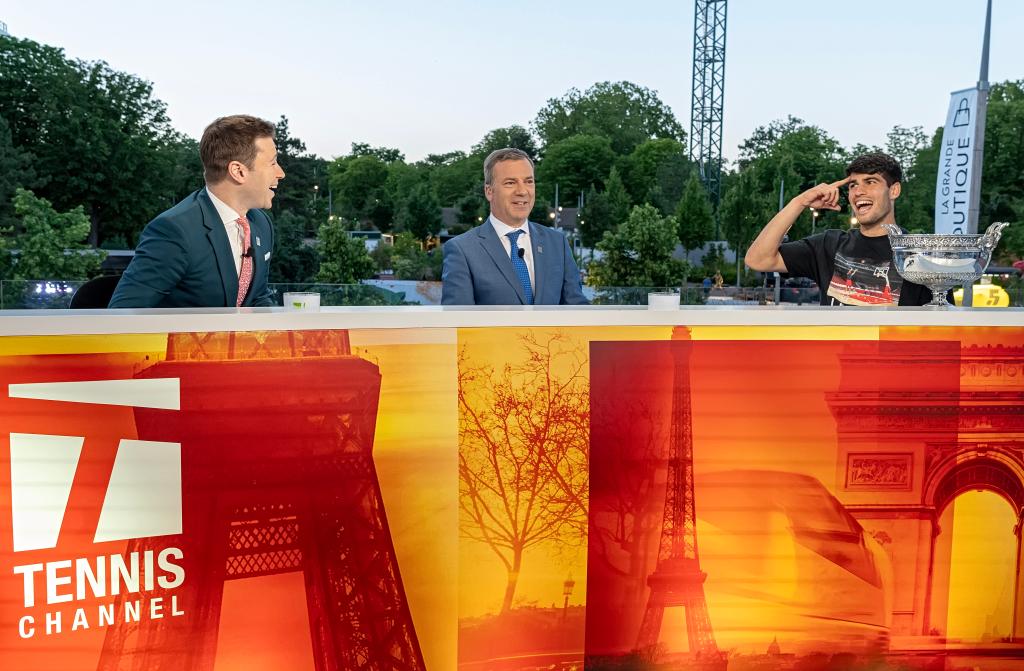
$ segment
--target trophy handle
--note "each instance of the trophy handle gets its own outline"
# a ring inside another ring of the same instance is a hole
[[[896,224],[883,224],[883,229],[890,235],[903,235],[904,231]]]
[[[981,247],[986,251],[990,253],[995,249],[1000,239],[1002,231],[1010,224],[1007,222],[995,222],[989,226],[981,240]]]

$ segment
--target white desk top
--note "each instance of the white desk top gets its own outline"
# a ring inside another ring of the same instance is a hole
[[[807,306],[691,306],[665,311],[650,310],[646,306],[508,307],[476,307],[328,307],[316,313],[301,313],[278,308],[210,309],[86,310],[29,310],[0,312],[0,336],[80,334],[101,334],[328,329],[454,328],[509,326],[656,326],[677,325],[700,326],[995,326],[1024,327],[1024,308],[989,309],[967,308],[936,310],[925,308],[839,308]]]

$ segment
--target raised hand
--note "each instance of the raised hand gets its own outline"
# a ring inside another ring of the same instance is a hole
[[[851,177],[847,177],[838,181],[831,183],[822,183],[808,190],[797,196],[794,200],[805,208],[809,207],[817,209],[825,209],[838,211],[841,209],[839,205],[839,189],[847,184],[851,181]]]

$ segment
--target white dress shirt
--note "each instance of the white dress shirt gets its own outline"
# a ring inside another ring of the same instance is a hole
[[[207,193],[223,223],[232,249],[236,271],[240,276],[244,241],[244,231],[242,227],[237,221],[242,216],[236,212],[207,189]]]
[[[511,247],[511,241],[507,234],[514,231],[520,230],[524,233],[518,237],[518,247],[524,249],[524,255],[523,259],[526,263],[529,274],[531,286],[535,293],[536,287],[532,247],[528,222],[517,228],[512,227],[501,221],[491,214],[489,218],[490,222],[493,227],[507,254],[511,257],[512,252]]]

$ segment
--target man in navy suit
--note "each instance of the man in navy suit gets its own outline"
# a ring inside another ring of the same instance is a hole
[[[270,209],[277,184],[286,175],[278,164],[274,139],[275,127],[268,121],[245,115],[218,118],[205,129],[199,147],[206,185],[151,221],[142,232],[134,257],[118,284],[109,304],[110,308],[270,306],[274,304],[268,288],[268,272],[273,246],[273,224],[263,209]]]
[[[576,305],[589,303],[582,293],[579,272],[566,238],[559,231],[527,221],[535,201],[535,184],[533,163],[527,154],[517,149],[505,148],[491,153],[484,162],[484,193],[490,204],[490,217],[483,224],[448,241],[444,247],[442,282],[442,305]]]

